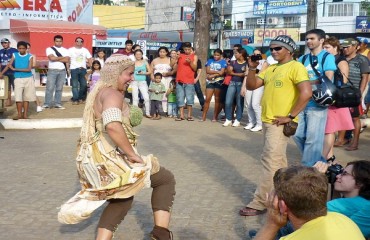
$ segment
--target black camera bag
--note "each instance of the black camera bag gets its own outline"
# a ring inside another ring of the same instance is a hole
[[[361,101],[361,91],[353,85],[353,84],[348,78],[349,83],[339,87],[337,85],[337,90],[336,92],[334,106],[338,108],[349,107],[356,107],[360,105]]]

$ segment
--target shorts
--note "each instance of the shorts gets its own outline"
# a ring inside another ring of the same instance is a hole
[[[36,92],[34,84],[34,79],[32,75],[31,77],[23,78],[16,78],[14,81],[14,89],[15,101],[18,102],[28,101],[31,102],[36,101]]]
[[[356,118],[360,117],[363,113],[363,110],[361,104],[357,107],[351,107],[349,108],[351,115],[352,118]]]
[[[194,84],[188,84],[176,82],[176,95],[178,107],[184,107],[185,105],[185,101],[184,101],[186,98],[186,104],[189,106],[193,106],[194,104],[194,99],[195,91]]]
[[[221,89],[223,84],[222,85],[223,81],[209,82],[207,80],[206,88],[209,89]]]

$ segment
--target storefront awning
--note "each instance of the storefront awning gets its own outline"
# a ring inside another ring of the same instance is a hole
[[[67,34],[89,34],[96,35],[97,39],[102,39],[106,38],[107,34],[107,29],[104,27],[96,25],[79,23],[63,21],[45,20],[22,20],[10,19],[10,33],[20,33],[37,32],[44,33]]]
[[[153,32],[137,31],[133,31],[128,33],[128,39],[130,39],[135,42],[135,41],[140,40],[145,40],[149,42],[181,42],[188,41],[192,42],[192,37],[193,33],[187,32],[185,33],[181,31],[161,32]]]

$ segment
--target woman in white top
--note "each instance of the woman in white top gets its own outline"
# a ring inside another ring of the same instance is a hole
[[[148,91],[148,86],[146,81],[146,77],[147,75],[151,75],[151,69],[148,63],[148,62],[143,59],[143,54],[142,50],[138,49],[139,50],[135,50],[134,54],[135,58],[135,62],[134,81],[131,82],[132,94],[133,104],[134,106],[138,106],[139,100],[139,89],[144,100],[146,117],[151,119],[150,112],[150,103]]]
[[[165,86],[167,92],[169,86],[175,72],[176,71],[172,68],[170,64],[171,60],[169,56],[168,57],[169,51],[166,47],[160,47],[158,50],[158,57],[153,60],[151,64],[153,71],[151,78],[152,82],[154,79],[154,74],[158,72],[162,74],[162,82]],[[164,113],[165,112],[167,112],[167,98],[165,93],[162,100],[162,105]]]
[[[262,130],[261,109],[261,104],[260,104],[264,89],[264,87],[263,86],[256,89],[252,91],[246,90],[246,87],[244,87],[246,84],[246,79],[245,77],[243,84],[241,95],[246,97],[245,98],[245,104],[247,109],[248,115],[248,123],[244,128],[244,129],[249,130],[253,132],[257,132]],[[259,61],[259,65],[257,66],[257,70],[260,71],[264,70],[268,65],[266,61],[267,60],[262,59],[260,60]],[[261,51],[257,49],[253,50],[253,55],[256,56],[258,55],[261,56]]]

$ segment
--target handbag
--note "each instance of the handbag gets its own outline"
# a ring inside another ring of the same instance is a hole
[[[227,74],[224,79],[223,84],[225,85],[229,85],[232,78],[232,76]]]
[[[298,126],[298,123],[294,122],[295,121],[291,121],[285,124],[284,125],[283,130],[283,134],[287,137],[289,137],[295,134],[296,131]]]
[[[348,82],[349,83],[345,84],[344,83],[339,81],[336,85],[337,90],[335,96],[335,101],[333,105],[338,108],[352,107],[356,107],[360,105],[361,103],[361,93],[360,89],[356,88],[347,76]],[[343,72],[342,75],[344,75]]]

